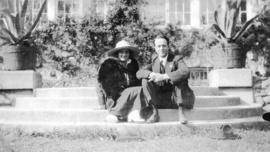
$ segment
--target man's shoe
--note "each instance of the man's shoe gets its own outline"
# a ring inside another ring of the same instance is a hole
[[[189,121],[185,118],[180,118],[180,123],[183,124],[187,124],[188,122]]]
[[[118,117],[118,121],[121,122],[127,122],[127,117]]]
[[[179,107],[179,120],[181,124],[187,124],[188,122],[183,112],[183,111],[182,107]]]

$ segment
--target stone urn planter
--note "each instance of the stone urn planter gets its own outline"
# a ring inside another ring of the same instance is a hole
[[[233,43],[229,43],[221,47],[220,45],[218,46],[214,46],[208,53],[209,55],[207,56],[208,60],[214,68],[225,68],[223,69],[231,68],[240,68],[244,67],[245,63],[245,54],[237,44]]]
[[[2,60],[2,70],[33,70],[35,69],[37,52],[35,47],[31,46],[19,45],[18,46],[14,45],[5,45],[0,48],[0,56]]]
[[[38,24],[39,21],[42,16],[42,11],[46,8],[47,0],[43,0],[43,2],[34,20],[33,19],[33,24],[29,24],[26,20],[27,14],[27,9],[29,5],[30,0],[26,0],[22,1],[14,1],[14,10],[10,11],[6,9],[1,9],[0,11],[1,17],[0,15],[0,20],[4,22],[0,26],[0,59],[2,66],[1,70],[24,70],[35,69],[36,59],[37,52],[32,34],[33,31]]]
[[[233,43],[227,43],[229,44],[225,45],[224,49],[225,53],[224,59],[225,61],[224,68],[240,68],[244,67],[245,59],[244,53],[243,52],[239,46],[237,44]]]

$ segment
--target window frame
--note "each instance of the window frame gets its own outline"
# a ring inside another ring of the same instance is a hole
[[[245,6],[246,4],[245,9],[246,10],[242,10],[241,4],[240,5],[239,18],[239,23],[237,23],[241,25],[244,24],[246,21],[247,23],[247,0],[241,0],[241,3],[244,2],[245,2]],[[242,17],[241,19],[243,13],[244,15],[245,13],[245,21],[242,21]]]
[[[160,26],[163,27],[165,26],[167,22],[166,20],[167,16],[166,18],[167,13],[166,9],[167,5],[166,7],[167,3],[167,0],[161,0],[161,2],[164,2],[164,8],[162,9],[163,11],[164,12],[160,14],[163,14],[164,17],[163,20],[157,21],[153,23],[150,24],[153,24],[156,26]],[[140,13],[142,20],[148,23],[149,20],[153,20],[151,19],[153,18],[156,16],[151,16],[152,18],[148,18],[146,14],[148,14],[148,13],[143,5],[142,6],[140,9]],[[162,10],[154,10],[156,11],[151,11],[150,15],[151,14],[155,14],[152,12],[159,12]],[[152,4],[150,3],[146,5],[150,5],[149,4],[151,5]],[[160,23],[164,23],[162,24],[158,24],[158,22]],[[154,3],[154,0],[153,1]]]
[[[200,6],[199,4],[200,9],[199,13],[200,25],[202,26],[206,26],[212,24],[214,24],[210,22],[210,16],[211,14],[214,15],[215,9],[211,10],[210,6],[209,4],[211,0],[205,0],[207,1],[203,0],[199,0]],[[202,7],[201,3],[204,3],[202,2],[206,2],[206,11],[202,11],[203,8]],[[202,21],[202,17],[204,13],[206,17],[205,18],[205,22],[206,20],[205,25]],[[217,7],[218,6],[218,2],[221,2],[219,1],[215,1],[214,7]]]
[[[80,14],[78,10],[80,10],[81,5],[82,1],[78,0],[68,0],[70,1],[62,0],[57,0],[56,3],[56,14],[57,18],[64,21],[65,23],[68,16],[69,17],[75,17],[80,15],[78,14]],[[61,2],[63,2],[63,10],[59,10],[59,2],[63,1]],[[69,12],[67,12],[67,7],[66,9],[68,2],[70,5]],[[74,9],[74,5],[75,7],[77,4],[78,8]]]
[[[180,1],[179,0],[175,0],[175,23],[176,21],[175,25],[178,26],[191,26],[191,14],[192,16],[191,9],[191,4],[190,0],[181,0],[182,4],[181,3],[182,8],[182,12],[178,11],[180,9],[177,7]],[[186,23],[186,19],[187,20],[185,15],[186,15],[189,14],[189,23]],[[181,19],[183,22],[183,24],[178,24],[179,20],[178,22],[178,18],[182,18]],[[184,6],[186,6],[186,2],[190,2],[187,4],[189,8],[189,11],[187,11],[188,9]],[[177,16],[180,14],[181,14],[181,16]]]
[[[27,11],[26,16],[30,16],[31,24],[33,24],[36,18],[41,7],[44,0],[30,0],[28,3],[28,7],[29,7],[31,8]],[[42,13],[40,20],[37,25],[37,28],[40,28],[40,26],[49,22],[48,20],[47,13],[47,7],[45,7]],[[38,5],[40,5],[36,8],[35,9],[35,5],[38,1]]]
[[[103,19],[107,18],[106,17],[106,12],[105,12],[107,8],[106,7],[107,3],[105,3],[109,0],[94,0],[95,9],[94,7],[95,12],[94,12],[96,16],[97,17]]]

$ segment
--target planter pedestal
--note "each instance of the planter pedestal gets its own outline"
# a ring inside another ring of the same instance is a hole
[[[209,74],[209,86],[218,88],[226,95],[239,96],[241,100],[245,102],[246,103],[252,104],[255,102],[254,97],[253,89],[252,74],[251,70],[247,69],[215,69],[217,70],[212,70]]]
[[[18,97],[33,96],[33,90],[36,88],[40,88],[42,85],[42,81],[41,74],[31,70],[26,70],[24,71],[0,71],[0,105],[9,105],[13,103],[16,97]]]

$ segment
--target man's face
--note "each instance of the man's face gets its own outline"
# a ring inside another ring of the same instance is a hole
[[[168,49],[168,45],[166,39],[160,38],[156,38],[154,44],[155,42],[155,50],[159,57],[166,57],[168,53],[169,47]]]

